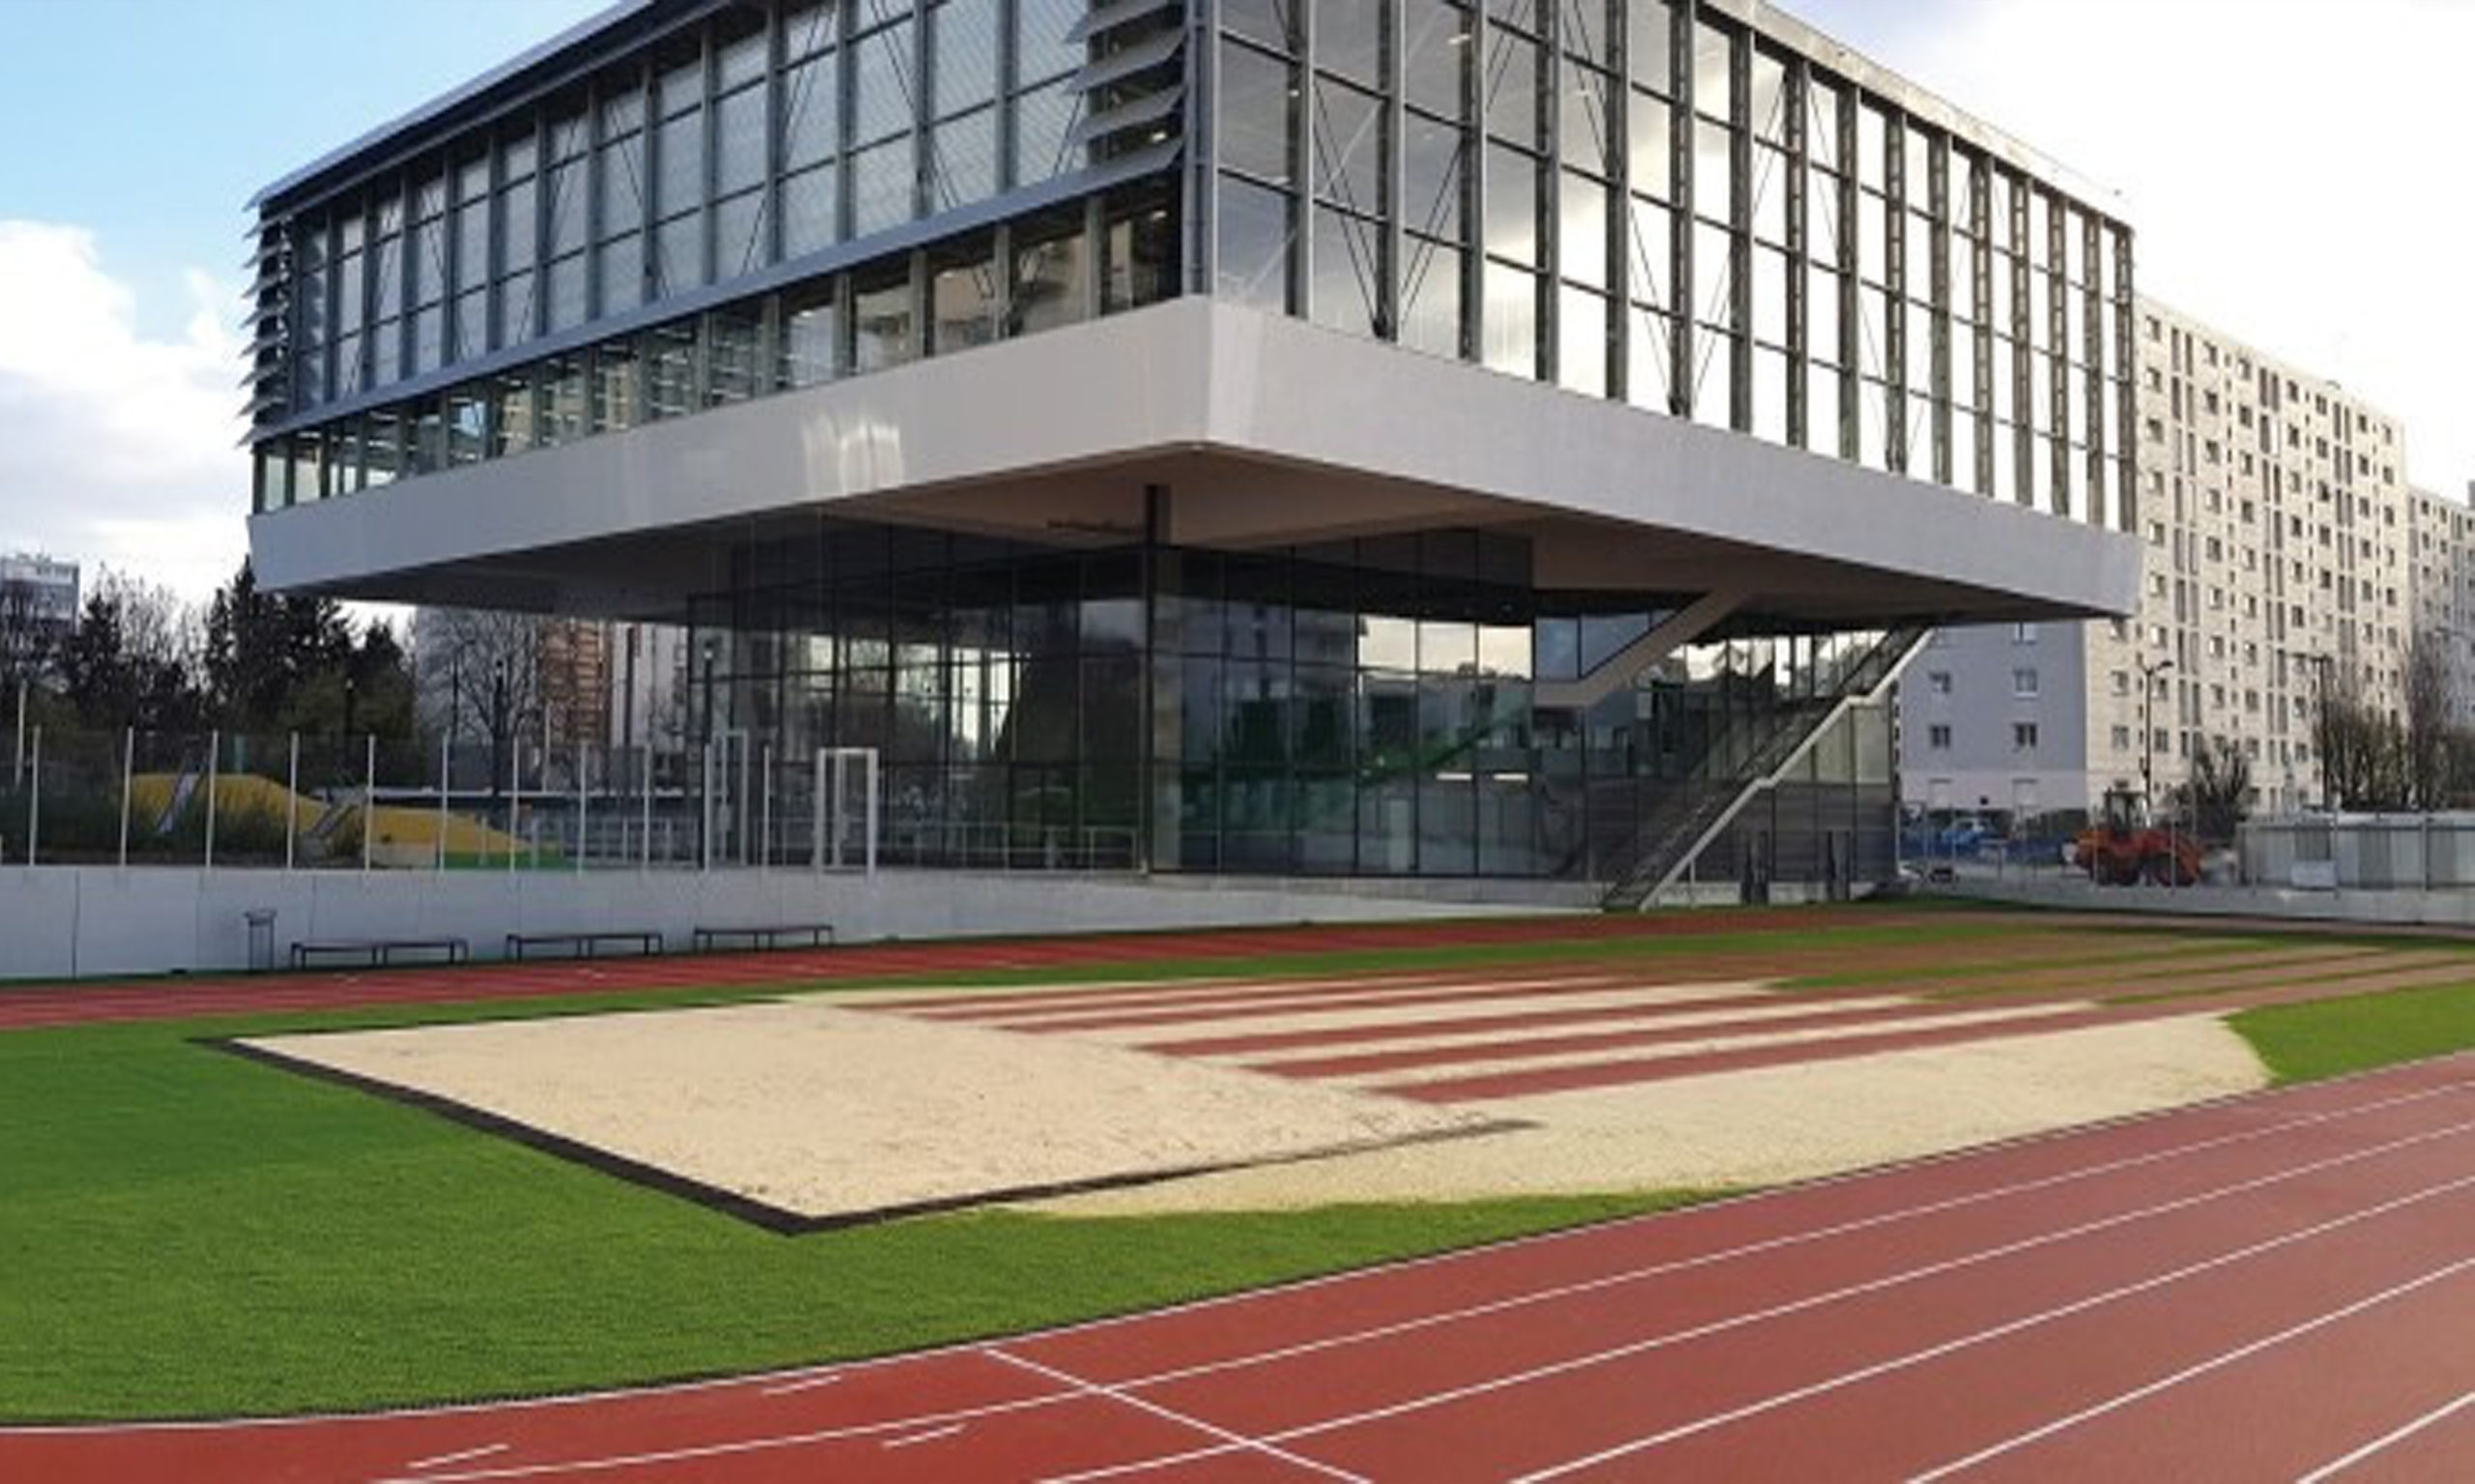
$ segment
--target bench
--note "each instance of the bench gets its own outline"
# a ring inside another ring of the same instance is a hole
[[[291,945],[290,957],[293,968],[306,968],[315,960],[333,958],[356,959],[371,968],[392,964],[397,954],[444,955],[446,963],[462,963],[470,953],[466,940],[460,937],[394,939],[299,941]]]
[[[663,951],[663,937],[660,932],[648,930],[607,929],[558,933],[510,934],[506,935],[506,957],[512,961],[522,961],[529,950],[536,948],[564,947],[570,950],[569,956],[577,958],[600,955],[604,946],[630,946],[642,956],[655,956]]]
[[[691,940],[697,951],[707,951],[731,944],[741,944],[751,948],[776,948],[788,941],[802,940],[810,947],[830,946],[834,942],[834,929],[830,923],[743,926],[695,927]]]

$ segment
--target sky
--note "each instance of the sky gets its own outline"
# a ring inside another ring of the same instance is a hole
[[[134,572],[200,599],[234,569],[245,548],[248,472],[236,445],[246,202],[259,187],[600,9],[602,0],[0,0],[0,551],[30,548]],[[2404,421],[2413,481],[2462,497],[2475,461],[2475,287],[2460,261],[2475,236],[2475,192],[2465,191],[2459,70],[2475,48],[2475,0],[1802,0],[1783,8],[2111,190],[2136,231],[2140,286],[2263,352],[2339,381]]]
[[[605,0],[0,0],[0,552],[31,549],[130,571],[198,601],[234,571],[245,550],[249,471],[240,451],[242,264],[248,252],[247,202],[262,186],[600,10]]]

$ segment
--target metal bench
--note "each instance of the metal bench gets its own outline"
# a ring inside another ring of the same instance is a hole
[[[776,948],[789,941],[803,940],[808,947],[830,946],[834,940],[834,929],[830,923],[807,923],[748,926],[695,927],[691,940],[697,951],[706,951],[733,944],[754,948]]]
[[[604,945],[632,946],[642,956],[655,956],[663,951],[663,934],[650,930],[608,929],[572,932],[521,934],[510,933],[506,936],[506,957],[513,961],[522,961],[530,949],[563,947],[569,950],[568,956],[578,959],[601,954]]]
[[[446,963],[461,963],[470,955],[466,940],[460,937],[301,941],[291,944],[290,960],[294,968],[307,968],[313,961],[325,959],[353,959],[374,968],[391,964],[398,954],[444,955]]]

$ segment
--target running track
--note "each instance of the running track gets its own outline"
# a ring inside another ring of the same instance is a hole
[[[1638,1219],[1134,1318],[878,1362],[549,1402],[363,1417],[106,1430],[0,1431],[0,1478],[38,1480],[1412,1480],[1616,1478],[2463,1480],[2475,1476],[2475,1054],[2080,1130],[1657,1217]]]
[[[1161,962],[1651,937],[1685,937],[1791,930],[1976,926],[2015,921],[2024,929],[2057,935],[2053,919],[1804,909],[1755,909],[1698,915],[1571,915],[1510,918],[877,944],[817,950],[522,963],[490,962],[446,967],[244,975],[169,976],[136,981],[0,986],[0,1031],[68,1025],[685,988],[810,984],[862,978],[1068,967],[1121,970]],[[1946,952],[1937,943],[1908,949],[1915,953]],[[1811,953],[1791,956],[1823,966],[1828,957]]]

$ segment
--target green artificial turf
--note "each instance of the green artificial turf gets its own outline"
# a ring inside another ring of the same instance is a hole
[[[386,1099],[261,1065],[196,1043],[199,1037],[673,1007],[889,984],[1020,985],[1562,963],[1819,947],[1849,952],[1852,969],[1868,947],[1940,942],[1960,955],[2016,929],[1957,912],[1932,923],[1887,922],[1841,910],[1793,926],[1324,953],[1284,952],[1271,933],[1259,956],[1023,969],[356,1009],[0,1033],[0,1420],[133,1418],[352,1409],[548,1392],[873,1354],[1112,1314],[1678,1204],[1696,1196],[1675,1192],[1148,1218],[1069,1218],[986,1210],[787,1237]]]
[[[1150,1218],[1063,1218],[992,1210],[788,1237],[386,1100],[246,1062],[187,1038],[199,1033],[474,1018],[471,1008],[24,1032],[0,1036],[0,1418],[18,1421],[282,1412],[528,1394],[873,1354],[1112,1314],[1679,1204],[1676,1192]],[[747,998],[604,996],[593,1007]],[[490,1005],[491,1014],[572,1013],[581,1004]]]
[[[2246,1010],[2229,1017],[2231,1027],[2245,1036],[2280,1084],[2311,1081],[2475,1048],[2475,982],[2355,995]]]

